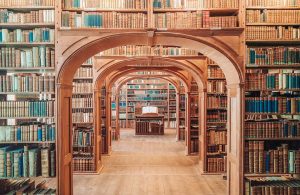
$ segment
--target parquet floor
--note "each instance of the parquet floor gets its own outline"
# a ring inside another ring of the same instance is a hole
[[[202,175],[199,174],[197,157],[187,156],[184,155],[184,142],[175,142],[175,130],[166,130],[165,136],[135,136],[133,130],[125,130],[121,131],[121,140],[113,142],[113,151],[111,156],[105,156],[103,159],[104,167],[100,175],[74,175],[74,194],[77,195],[226,195],[226,182],[220,176]]]

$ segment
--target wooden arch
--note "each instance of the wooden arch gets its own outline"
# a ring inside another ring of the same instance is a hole
[[[147,69],[148,70],[156,69],[161,70],[170,70],[174,72],[185,71],[195,79],[200,89],[206,89],[206,84],[205,80],[203,67],[198,66],[190,62],[174,60],[173,59],[158,57],[150,57],[152,58],[144,57],[136,57],[134,58],[129,58],[125,60],[115,61],[110,63],[104,67],[100,67],[97,71],[95,76],[96,80],[96,88],[98,88],[102,85],[98,86],[106,79],[106,75],[108,75],[114,71],[119,71],[121,72],[128,69],[128,67],[133,68],[140,68],[143,70]]]
[[[232,36],[211,34],[210,36],[202,37],[172,32],[158,32],[143,30],[145,31],[114,33],[106,32],[100,33],[95,31],[87,34],[77,34],[60,31],[58,32],[56,48],[57,46],[56,54],[57,70],[56,74],[57,82],[57,155],[58,194],[65,195],[73,194],[72,161],[72,148],[71,144],[72,130],[71,106],[72,90],[72,81],[75,73],[80,66],[89,58],[104,50],[115,47],[127,45],[171,45],[193,49],[215,61],[224,72],[228,86],[228,95],[229,99],[228,114],[228,172],[227,176],[228,180],[228,190],[227,194],[234,195],[242,194],[243,190],[243,170],[242,166],[243,144],[242,134],[243,122],[243,97],[244,93],[243,85],[244,79],[243,70],[243,59],[244,51],[240,46],[241,38],[237,35]],[[199,86],[201,78],[200,74],[193,75]]]

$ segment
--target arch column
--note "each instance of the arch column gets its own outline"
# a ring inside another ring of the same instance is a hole
[[[179,141],[180,133],[179,123],[180,121],[180,87],[179,89],[176,93],[176,119],[177,117],[176,122],[176,141]]]
[[[191,143],[190,136],[191,122],[190,118],[191,112],[191,95],[190,93],[192,92],[187,92],[186,95],[186,111],[185,116],[186,114],[186,121],[185,119],[186,124],[185,137],[185,142],[186,146],[185,153],[187,156],[191,151],[191,146],[190,141]]]
[[[244,115],[244,101],[243,103],[244,95],[244,84],[235,83],[237,84],[231,84],[227,85],[228,95],[228,109],[227,124],[228,128],[227,139],[228,144],[227,159],[227,175],[228,183],[227,181],[228,187],[228,194],[233,195],[239,195],[243,194],[243,172],[244,174],[243,165],[243,156],[244,146],[243,137]]]
[[[73,187],[72,164],[72,156],[73,152],[72,145],[72,89],[72,85],[69,85],[57,83],[56,85],[57,103],[56,102],[57,108],[57,135],[56,139],[57,143],[56,145],[57,157],[57,176],[58,180],[57,184],[58,188],[58,194],[67,194],[65,195],[73,194]],[[61,139],[66,138],[68,139]]]
[[[115,99],[116,109],[116,120],[115,118],[116,123],[115,125],[116,127],[116,131],[115,129],[116,133],[116,140],[119,140],[120,138],[120,133],[119,118],[119,92],[120,91],[116,92],[116,97],[115,95],[116,101]]]
[[[106,98],[105,96],[106,101],[105,104],[106,102],[105,109],[106,115],[105,122],[107,129],[106,128],[107,133],[106,140],[108,144],[106,145],[108,146],[107,150],[108,154],[111,154],[112,147],[112,143],[111,139],[112,135],[110,134],[112,134],[111,123],[111,97],[112,93],[106,86]]]
[[[199,102],[200,100],[199,109],[200,109],[199,111],[200,117],[199,115],[200,122],[199,127],[200,125],[199,134],[199,152],[200,160],[199,158],[200,170],[202,172],[204,172],[206,165],[205,155],[206,153],[206,133],[207,133],[206,129],[207,111],[207,89],[202,89],[199,93]]]
[[[98,172],[102,167],[102,162],[100,153],[102,152],[102,142],[101,135],[102,137],[101,126],[101,116],[100,109],[98,105],[100,105],[100,92],[102,92],[98,89],[94,89],[93,94],[93,101],[94,105],[92,106],[96,109],[93,109],[94,115],[93,121],[94,125],[94,131],[96,138],[95,149],[95,158],[96,172]]]

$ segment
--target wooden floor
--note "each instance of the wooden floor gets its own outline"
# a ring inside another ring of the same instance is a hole
[[[166,130],[166,135],[162,136],[135,136],[133,130],[125,130],[121,132],[121,140],[113,142],[113,151],[111,156],[104,157],[104,167],[100,175],[74,175],[74,195],[144,195],[148,194],[159,195],[224,195],[226,191],[226,181],[222,180],[221,176],[199,175],[197,157],[184,156],[184,146],[183,142],[175,142],[175,130]]]

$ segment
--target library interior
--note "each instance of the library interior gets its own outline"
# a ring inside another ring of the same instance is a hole
[[[0,195],[124,195],[183,195],[300,195],[300,0],[0,0]]]

